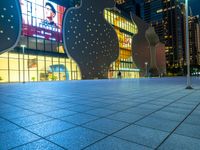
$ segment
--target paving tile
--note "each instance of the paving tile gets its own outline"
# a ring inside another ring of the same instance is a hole
[[[120,80],[104,80],[49,82],[32,83],[22,84],[0,84],[0,119],[0,150],[6,150],[13,147],[21,145],[24,149],[44,149],[46,148],[54,150],[59,148],[49,143],[43,139],[38,143],[39,137],[32,138],[32,134],[27,131],[30,134],[21,139],[19,134],[23,134],[23,131],[16,134],[11,134],[23,129],[15,127],[12,121],[20,126],[27,128],[32,127],[32,131],[43,136],[47,136],[53,139],[67,149],[82,149],[88,146],[88,149],[95,149],[96,145],[101,149],[106,149],[105,147],[116,149],[123,149],[120,145],[128,149],[134,148],[137,149],[142,149],[150,147],[154,149],[166,136],[174,127],[176,122],[181,122],[192,109],[195,106],[200,102],[200,93],[198,89],[200,89],[200,79],[195,79],[192,84],[196,90],[184,90],[185,86],[185,78],[159,78]],[[196,145],[198,148],[199,128],[200,105],[184,122],[177,130],[179,138],[174,142],[183,143],[184,147],[178,147],[179,145],[173,144],[169,146],[169,149],[190,149],[189,145]],[[101,134],[101,132],[112,133],[119,130],[122,136],[103,139],[107,134]],[[82,125],[91,123],[91,129],[78,126],[77,130],[75,124]],[[155,111],[178,99],[178,101],[162,109],[162,111]],[[145,117],[146,118],[137,122],[139,125],[130,125],[132,123]],[[123,123],[129,123],[130,126],[123,129]],[[57,123],[53,122],[54,118],[64,119],[63,121],[57,120]],[[98,123],[96,119],[103,120],[102,116],[105,120]],[[3,118],[10,120],[11,122],[2,121]],[[170,136],[163,145],[171,138]],[[190,125],[184,126],[185,123]],[[194,150],[196,148],[191,146]],[[73,124],[71,129],[71,123]]]
[[[186,115],[169,112],[163,111],[159,111],[157,112],[156,112],[150,115],[152,117],[165,119],[175,121],[179,121],[179,122],[183,120],[185,120],[183,119],[187,116]]]
[[[186,115],[190,113],[191,109],[186,109],[173,106],[167,106],[169,107],[164,107],[166,108],[162,109],[162,111],[169,112],[173,113]]]
[[[186,123],[200,126],[200,115],[191,115],[183,122]]]
[[[174,134],[173,134],[157,149],[160,150],[199,150],[200,146],[200,140],[198,139],[188,137],[180,135]]]
[[[61,109],[59,110],[52,111],[48,112],[45,112],[44,115],[55,118],[58,118],[67,116],[77,113],[77,112],[67,110]]]
[[[104,118],[101,119],[99,119],[88,123],[83,125],[85,127],[93,129],[101,132],[106,134],[110,134],[117,131],[117,130],[121,129],[129,124],[122,122],[108,119]]]
[[[151,109],[147,109],[135,108],[132,108],[128,109],[122,112],[135,114],[142,115],[146,115],[150,114],[156,110]]]
[[[157,110],[163,107],[164,106],[160,106],[152,104],[142,104],[140,105],[136,108],[143,109],[148,109],[153,110]]]
[[[5,150],[13,148],[17,146],[31,142],[35,140],[39,139],[39,137],[23,129],[18,129],[14,131],[11,131],[3,133],[0,134],[0,148],[1,150]]]
[[[86,105],[94,107],[99,108],[105,107],[109,105],[107,100],[106,103],[102,102],[98,102],[94,101],[96,102],[91,102]],[[104,100],[105,100],[105,99],[104,98]]]
[[[7,106],[9,107],[1,108],[0,110],[0,114],[3,115],[5,113],[13,113],[19,111],[23,111],[23,109],[18,107],[12,106]]]
[[[126,105],[122,104],[124,102],[121,103],[113,104],[106,107],[104,108],[111,110],[115,110],[113,111],[117,110],[115,111],[121,111],[131,107],[130,105]]]
[[[51,136],[47,138],[49,140],[67,149],[74,150],[79,150],[94,143],[99,140],[105,137],[106,135],[84,128],[80,127],[78,127],[56,134]]]
[[[35,106],[35,105],[32,106],[32,104],[29,109],[35,112],[37,112],[37,113],[45,113],[46,112],[54,111],[57,110],[58,108],[54,107],[54,106],[46,106],[46,105],[43,105],[43,106]],[[34,106],[34,107],[33,107]]]
[[[68,108],[68,110],[78,112],[83,112],[88,111],[93,109],[95,108],[90,106],[84,105],[74,105],[76,106],[72,106]]]
[[[171,102],[165,101],[156,100],[151,102],[148,104],[160,105],[161,106],[165,106],[169,104]]]
[[[170,106],[178,108],[187,109],[191,109],[191,110],[196,106],[193,104],[189,104],[177,103],[177,102],[170,105]]]
[[[43,137],[46,136],[62,131],[70,128],[74,127],[74,125],[69,123],[63,122],[65,121],[56,120],[53,120],[45,122],[39,124],[27,127],[25,128],[32,132]]]
[[[66,121],[79,125],[83,124],[90,121],[97,119],[98,117],[86,114],[76,113],[78,114],[76,114],[69,116],[67,116],[59,119]]]
[[[1,116],[4,118],[8,119],[12,119],[24,117],[34,115],[35,115],[37,114],[31,111],[25,110],[20,110],[22,111],[12,112],[1,114],[0,115]]]
[[[85,112],[87,114],[96,115],[94,116],[104,117],[112,114],[116,112],[116,111],[109,110],[101,108],[97,108],[99,109],[96,109]]]
[[[166,137],[168,134],[168,133],[157,130],[152,129],[135,125],[132,125],[114,134],[114,136],[127,140],[140,144],[145,145],[152,148],[156,148]]]
[[[34,142],[33,142],[25,145],[14,148],[13,150],[64,150],[64,149],[48,141],[44,140],[39,140]]]
[[[17,124],[23,127],[24,127],[40,123],[51,120],[53,119],[51,118],[40,114],[38,115],[29,116],[17,119],[13,119],[12,121]]]
[[[145,117],[142,115],[134,114],[130,113],[126,113],[121,112],[114,114],[107,117],[108,118],[115,120],[122,121],[129,123],[132,123],[139,119]]]
[[[151,150],[153,149],[140,145],[136,144],[136,143],[129,142],[125,140],[120,139],[115,137],[108,137],[92,145],[85,149],[86,150]]]
[[[182,123],[175,131],[176,134],[180,134],[186,136],[188,136],[200,139],[200,126],[199,125],[195,125],[184,123]]]
[[[6,132],[12,130],[16,130],[14,129],[20,128],[14,124],[10,122],[0,118],[0,133]]]
[[[164,131],[169,132],[173,131],[177,126],[180,123],[178,122],[169,120],[158,118],[151,117],[147,117],[143,119],[138,122],[134,123],[141,126],[153,128],[155,129]]]

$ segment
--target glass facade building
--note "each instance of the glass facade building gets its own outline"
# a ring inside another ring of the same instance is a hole
[[[138,32],[136,24],[122,16],[117,12],[115,11],[110,10],[106,10],[104,11],[105,19],[111,24],[112,24],[117,34],[119,42],[120,52],[119,57],[111,66],[109,72],[109,77],[112,78],[116,78],[119,71],[120,72],[122,73],[122,77],[127,78],[139,78],[139,71],[140,71],[135,64],[133,60],[132,43],[133,45],[132,37]]]
[[[169,74],[174,73],[172,74],[182,73],[183,65],[184,67],[185,49],[185,38],[184,33],[185,35],[184,28],[185,30],[184,24],[184,20],[183,7],[181,3],[175,0],[145,0],[144,3],[144,20],[152,25],[155,29],[159,37],[161,42],[165,44],[165,48],[166,60],[167,71]]]
[[[13,49],[8,52],[4,53],[0,55],[0,82],[25,82],[44,81],[67,80],[81,80],[81,73],[77,64],[73,60],[69,58],[65,52],[62,39],[62,23],[63,15],[66,10],[66,7],[57,4],[51,1],[45,0],[20,0],[22,11],[23,26],[20,40],[17,46]],[[117,74],[120,70],[123,78],[139,78],[139,70],[135,65],[132,56],[132,36],[137,33],[137,27],[134,23],[113,11],[109,10],[105,10],[104,14],[106,19],[112,24],[115,29],[119,39],[120,50],[120,54],[118,59],[110,66],[109,73],[109,78],[117,78]],[[51,10],[51,13],[48,11]]]
[[[62,22],[63,14],[66,8],[55,3],[49,1],[43,0],[20,0],[21,7],[22,11],[22,17],[23,21],[21,37],[19,42],[17,46],[12,50],[8,52],[4,53],[0,55],[0,82],[21,82],[42,81],[65,80],[77,80],[81,79],[81,74],[78,67],[75,62],[71,59],[65,54],[62,39]],[[53,10],[56,15],[53,22],[47,22],[52,15],[49,9],[55,9]]]

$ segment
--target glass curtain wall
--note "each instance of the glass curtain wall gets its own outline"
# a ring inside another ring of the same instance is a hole
[[[109,74],[109,78],[116,78],[118,77],[118,73],[121,72],[121,77],[124,78],[139,78],[139,70],[134,63],[132,56],[132,38],[138,31],[136,24],[126,19],[115,12],[107,9],[104,12],[105,19],[113,25],[117,34],[119,41],[120,52],[119,57],[110,67]]]
[[[22,53],[20,53],[8,52],[1,55],[0,56],[0,82],[21,82],[26,81],[24,82],[45,81],[66,80],[79,80],[81,79],[81,75],[78,67],[73,60],[66,58],[62,57],[46,56],[38,55],[26,54],[25,52],[24,57]]]
[[[62,41],[62,22],[63,14],[66,8],[58,5],[48,0],[19,0],[22,10],[22,19],[23,23],[21,37],[17,47],[9,52],[0,55],[0,82],[26,82],[43,81],[66,80],[77,80],[81,79],[80,71],[78,67],[73,60],[68,58],[64,51],[64,47]],[[53,17],[50,23],[48,19]],[[25,47],[23,53],[23,46]]]

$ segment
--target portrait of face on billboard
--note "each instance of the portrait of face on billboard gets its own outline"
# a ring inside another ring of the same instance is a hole
[[[22,10],[23,26],[23,34],[29,36],[30,36],[52,40],[58,41],[62,41],[61,30],[62,32],[62,26],[63,16],[65,9],[65,7],[58,5],[55,3],[48,0],[20,0]]]
[[[48,2],[45,3],[44,14],[44,18],[45,16],[44,20],[42,20],[41,24],[44,26],[48,26],[58,28],[60,28],[54,20],[56,16],[56,10],[53,5],[52,3]]]

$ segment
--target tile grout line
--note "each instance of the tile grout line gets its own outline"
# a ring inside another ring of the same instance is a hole
[[[191,111],[180,123],[176,126],[174,130],[172,130],[172,131],[159,145],[154,149],[157,150],[158,150],[161,145],[170,137],[181,124],[191,115],[198,106],[200,106],[200,101]]]
[[[93,143],[89,145],[82,149],[85,149],[94,144],[110,136],[111,136],[116,133],[132,125],[135,125],[135,123],[145,118],[158,111],[161,110],[169,105],[170,105],[175,102],[178,101],[183,98],[193,93],[193,92],[190,93],[177,99],[165,106],[160,108],[161,109],[156,110],[149,114],[133,122],[134,123],[129,124],[126,126],[116,131],[111,134],[109,134],[105,137],[104,138]],[[107,117],[103,117],[101,118],[105,118]],[[149,146],[143,145],[147,147]],[[125,140],[127,139],[122,139]],[[173,93],[175,93],[174,91]],[[167,131],[166,133],[168,133]],[[116,137],[115,135],[114,137]],[[119,138],[118,136],[117,138]],[[140,145],[142,145],[141,143]]]
[[[149,102],[151,101],[148,101],[146,102],[140,104],[144,104]],[[40,113],[36,112],[38,114],[42,114],[44,113]],[[58,119],[59,120],[58,118],[54,118],[54,119]],[[56,144],[54,143],[50,141],[51,143]],[[151,100],[154,101],[156,99]],[[105,118],[107,117],[103,117],[101,118]],[[31,110],[29,109],[27,109],[27,110]],[[22,108],[24,109],[23,106]],[[103,107],[98,107],[101,108]],[[45,137],[44,139],[46,140]],[[174,93],[173,91],[172,93]],[[120,112],[119,110],[118,112]],[[71,123],[70,121],[69,123]],[[68,128],[67,130],[69,130]],[[28,144],[27,142],[26,144]],[[177,91],[178,91],[178,90],[177,89]],[[8,102],[8,104],[9,104],[9,103]],[[15,106],[15,105],[14,104],[14,106]],[[20,108],[20,107],[19,106],[19,108]],[[97,108],[97,107],[96,106],[96,108]],[[79,111],[79,113],[80,113],[80,112]],[[116,111],[116,113],[117,113],[117,112]],[[53,118],[53,117],[52,116],[52,118]],[[4,119],[5,119],[5,118],[4,117]],[[99,117],[99,119],[100,119],[100,118]],[[7,120],[7,119],[6,118],[6,120]],[[8,121],[9,121],[9,120],[8,119]],[[63,121],[63,120],[62,119],[62,121]],[[85,128],[85,127],[84,126],[84,128]],[[29,130],[28,129],[28,131],[29,131]],[[95,131],[96,131],[96,130],[95,129]],[[62,132],[63,132],[63,131],[62,130]],[[43,140],[43,137],[42,138]],[[25,110],[26,110],[26,109],[25,109]]]

